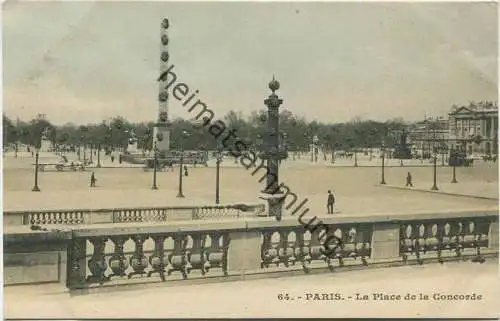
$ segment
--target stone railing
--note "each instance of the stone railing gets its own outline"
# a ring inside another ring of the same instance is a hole
[[[185,220],[213,218],[233,218],[257,215],[265,211],[265,204],[233,204],[228,205],[188,206],[164,207],[122,208],[98,209],[77,209],[55,210],[19,211],[7,211],[3,212],[4,226],[27,225],[79,225],[111,223],[161,222],[175,220]]]
[[[121,225],[114,228],[103,226],[82,230],[71,230],[69,238],[67,255],[66,286],[72,290],[111,285],[207,278],[227,278],[266,273],[306,273],[314,269],[332,270],[396,264],[422,264],[428,261],[444,262],[450,260],[470,258],[474,261],[483,261],[486,256],[498,256],[498,211],[485,212],[437,213],[390,216],[352,217],[331,216],[323,218],[321,225],[305,227],[294,217],[288,217],[279,222],[269,218],[258,218],[220,221],[176,222],[168,226],[134,225]]]

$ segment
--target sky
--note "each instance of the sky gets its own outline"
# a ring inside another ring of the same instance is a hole
[[[267,85],[274,75],[281,85],[277,93],[284,101],[281,108],[320,122],[343,122],[357,117],[382,121],[400,117],[412,121],[422,119],[425,114],[435,116],[446,115],[453,104],[461,105],[473,100],[497,100],[498,15],[496,3],[433,3],[247,2],[27,2],[10,0],[2,3],[3,109],[9,117],[27,120],[41,113],[55,124],[96,122],[115,116],[122,116],[132,121],[154,121],[158,112],[158,82],[160,59],[160,25],[163,18],[170,19],[169,42],[170,61],[179,80],[199,91],[197,96],[220,117],[232,110],[241,111],[245,114],[265,108],[264,101],[270,93]],[[171,96],[170,117],[193,118],[182,104]]]

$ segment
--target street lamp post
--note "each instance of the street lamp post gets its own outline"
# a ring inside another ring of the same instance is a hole
[[[452,162],[453,170],[452,179],[451,183],[458,183],[458,181],[456,179],[456,163],[457,159],[455,149],[452,145],[451,155],[450,156]]]
[[[266,161],[266,186],[259,197],[268,201],[269,216],[275,217],[279,221],[282,216],[282,208],[283,200],[286,196],[281,190],[279,179],[279,162],[287,157],[287,153],[282,142],[280,142],[279,115],[279,108],[283,101],[276,93],[280,86],[279,82],[274,77],[269,84],[269,88],[272,92],[264,102],[268,109],[267,125],[267,129],[264,134],[264,142],[262,150],[258,157]]]
[[[86,144],[85,139],[82,135],[83,149],[83,162],[85,166],[86,164]]]
[[[433,169],[433,185],[431,189],[432,190],[439,190],[437,186],[437,154],[435,150],[434,152]]]
[[[381,179],[380,183],[381,185],[385,185],[386,184],[385,177],[385,142],[382,142],[382,155],[381,174]]]
[[[433,135],[433,185],[431,189],[436,191],[438,190],[437,183],[437,152],[435,144],[436,142],[436,128],[434,128]]]
[[[101,146],[99,143],[97,146],[97,159],[98,163],[97,164],[97,168],[100,168],[101,167],[100,158],[100,154]]]
[[[223,149],[221,145],[219,144],[217,148],[216,157],[216,188],[215,203],[218,204],[220,203],[220,165],[222,161],[223,157]]]
[[[157,174],[157,167],[158,155],[157,157],[158,151],[158,146],[156,141],[155,140],[153,148],[154,152],[153,169],[153,181],[152,188],[153,190],[157,190],[158,189],[157,184],[157,178],[156,180]]]
[[[354,167],[358,167],[357,152],[356,148],[355,150],[354,148]]]
[[[187,131],[183,130],[181,133],[180,140],[180,157],[179,176],[179,182],[178,193],[177,197],[180,198],[184,198],[183,191],[183,159],[184,149],[183,151],[184,145],[184,137],[188,135]]]
[[[318,145],[319,139],[317,135],[313,135],[312,142],[313,150],[313,154],[314,158],[313,162],[317,162],[318,155]]]
[[[40,190],[38,184],[38,177],[39,159],[39,155],[40,147],[36,147],[35,152],[36,152],[35,157],[35,173],[34,182],[34,186],[32,189],[33,192],[40,192]]]

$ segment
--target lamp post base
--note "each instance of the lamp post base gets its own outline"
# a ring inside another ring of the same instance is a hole
[[[178,193],[176,197],[179,198],[184,198],[185,197],[182,193]]]
[[[385,180],[383,180],[379,183],[382,185],[386,185],[386,184]]]
[[[458,183],[458,182],[454,177],[451,182],[452,183]]]
[[[158,190],[158,187],[155,185],[153,185],[152,188],[152,190]]]
[[[40,192],[41,191],[38,186],[34,186],[32,189],[33,192]]]
[[[435,191],[439,190],[437,186],[435,185],[433,186],[432,186],[431,190]]]

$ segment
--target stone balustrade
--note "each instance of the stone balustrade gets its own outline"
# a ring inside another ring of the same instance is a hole
[[[206,280],[218,281],[254,277],[263,277],[283,274],[292,275],[314,271],[324,272],[392,265],[419,264],[467,259],[480,262],[492,256],[498,257],[499,236],[498,211],[406,214],[383,216],[328,216],[307,227],[300,223],[296,217],[284,217],[281,222],[269,217],[263,218],[253,217],[218,220],[196,220],[172,222],[167,225],[153,225],[147,222],[132,224],[95,224],[84,228],[67,226],[66,231],[50,232],[40,232],[18,235],[6,233],[4,239],[5,273],[20,273],[12,266],[16,262],[25,270],[27,260],[33,262],[42,252],[48,258],[49,248],[58,253],[51,261],[58,262],[55,272],[50,269],[53,281],[64,283],[71,290],[167,281]],[[21,277],[12,277],[5,277],[7,284],[20,283]]]
[[[233,218],[246,216],[257,215],[265,210],[265,204],[232,204],[228,205],[187,206],[165,207],[114,208],[106,209],[76,209],[54,210],[20,211],[3,211],[4,226],[29,225],[81,225],[111,223],[164,222],[162,221],[180,220],[226,218]]]
[[[422,265],[427,259],[443,263],[447,260],[469,258],[478,261],[484,260],[484,255],[498,254],[498,212],[476,213],[466,212],[462,213],[426,214],[379,217],[325,217],[319,226],[306,228],[292,217],[277,222],[271,218],[223,221],[187,222],[174,226],[124,226],[120,229],[100,228],[72,231],[67,263],[67,288],[79,289],[109,284],[113,285],[195,278],[220,277],[224,278],[233,275],[257,274],[290,271],[302,271],[307,273],[314,269],[334,270],[348,266],[363,267],[383,263],[394,263],[407,264],[412,261]]]

